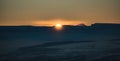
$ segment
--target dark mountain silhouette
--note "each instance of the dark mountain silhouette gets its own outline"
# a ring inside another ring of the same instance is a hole
[[[120,24],[106,23],[96,23],[89,26],[87,26],[83,24],[76,25],[65,25],[64,24],[63,29],[59,30],[60,31],[55,30],[54,26],[50,27],[46,26],[29,26],[31,25],[23,26],[0,26],[0,61],[111,61],[115,60],[116,61],[120,61]]]
[[[73,25],[63,25],[64,28],[71,28],[71,29],[74,28],[74,29],[78,29],[78,30],[81,29],[81,30],[86,28],[92,29],[93,27],[94,29],[101,29],[102,30],[102,29],[113,29],[114,30],[114,29],[118,29],[119,30],[120,27],[120,24],[113,24],[113,23],[96,23],[91,25],[91,26],[86,26],[85,24],[78,24],[79,25],[73,26]],[[18,32],[19,30],[22,31],[22,30],[25,31],[25,30],[28,31],[29,30],[29,31],[35,31],[35,30],[50,30],[51,31],[52,28],[54,28],[54,26],[49,27],[49,26],[31,26],[29,25],[29,26],[0,26],[0,31],[2,31],[2,30],[5,31],[6,30],[7,31],[8,30],[9,31],[9,30],[12,30],[15,31],[16,29]],[[81,28],[83,28],[81,29]]]

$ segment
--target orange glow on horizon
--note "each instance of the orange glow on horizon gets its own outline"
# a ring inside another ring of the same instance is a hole
[[[55,29],[57,30],[61,30],[63,26],[61,25],[63,24],[59,24],[59,23],[55,25]]]
[[[83,23],[81,24],[86,24],[88,23],[78,20],[73,20],[75,21],[71,20],[63,20],[57,19],[55,20],[41,20],[32,22],[32,25],[35,26],[55,26],[57,24],[61,25],[59,24],[64,25],[77,25]]]

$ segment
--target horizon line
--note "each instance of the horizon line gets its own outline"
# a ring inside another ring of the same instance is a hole
[[[1,26],[28,26],[41,27],[54,27],[56,25],[50,25],[52,26],[48,25],[0,25]],[[71,25],[67,24],[69,25],[61,25],[64,26],[80,26],[84,25],[87,26],[91,26],[95,24],[116,24],[120,25],[120,23],[94,23],[90,25],[87,25],[83,23],[81,24],[73,25],[69,24]]]

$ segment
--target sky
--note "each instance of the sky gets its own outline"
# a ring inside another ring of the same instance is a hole
[[[6,25],[30,25],[47,26],[51,26],[57,24],[55,23],[60,23],[64,25],[74,25],[84,23],[88,25],[95,23],[120,23],[120,0],[0,0],[0,24],[1,26]]]

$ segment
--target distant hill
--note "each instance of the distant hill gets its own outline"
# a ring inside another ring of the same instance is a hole
[[[75,31],[80,30],[88,30],[86,31],[95,30],[106,30],[104,29],[108,30],[112,30],[110,29],[115,30],[120,30],[120,24],[106,23],[97,23],[93,24],[91,26],[87,26],[84,24],[80,24],[75,26],[71,25],[63,25],[63,30],[64,30],[68,31],[66,30],[71,31],[73,30],[73,31],[77,30]],[[49,31],[47,30],[51,31],[55,31],[54,26],[49,27],[51,26],[29,26],[31,25],[27,26],[23,25],[25,26],[0,26],[0,31]]]

